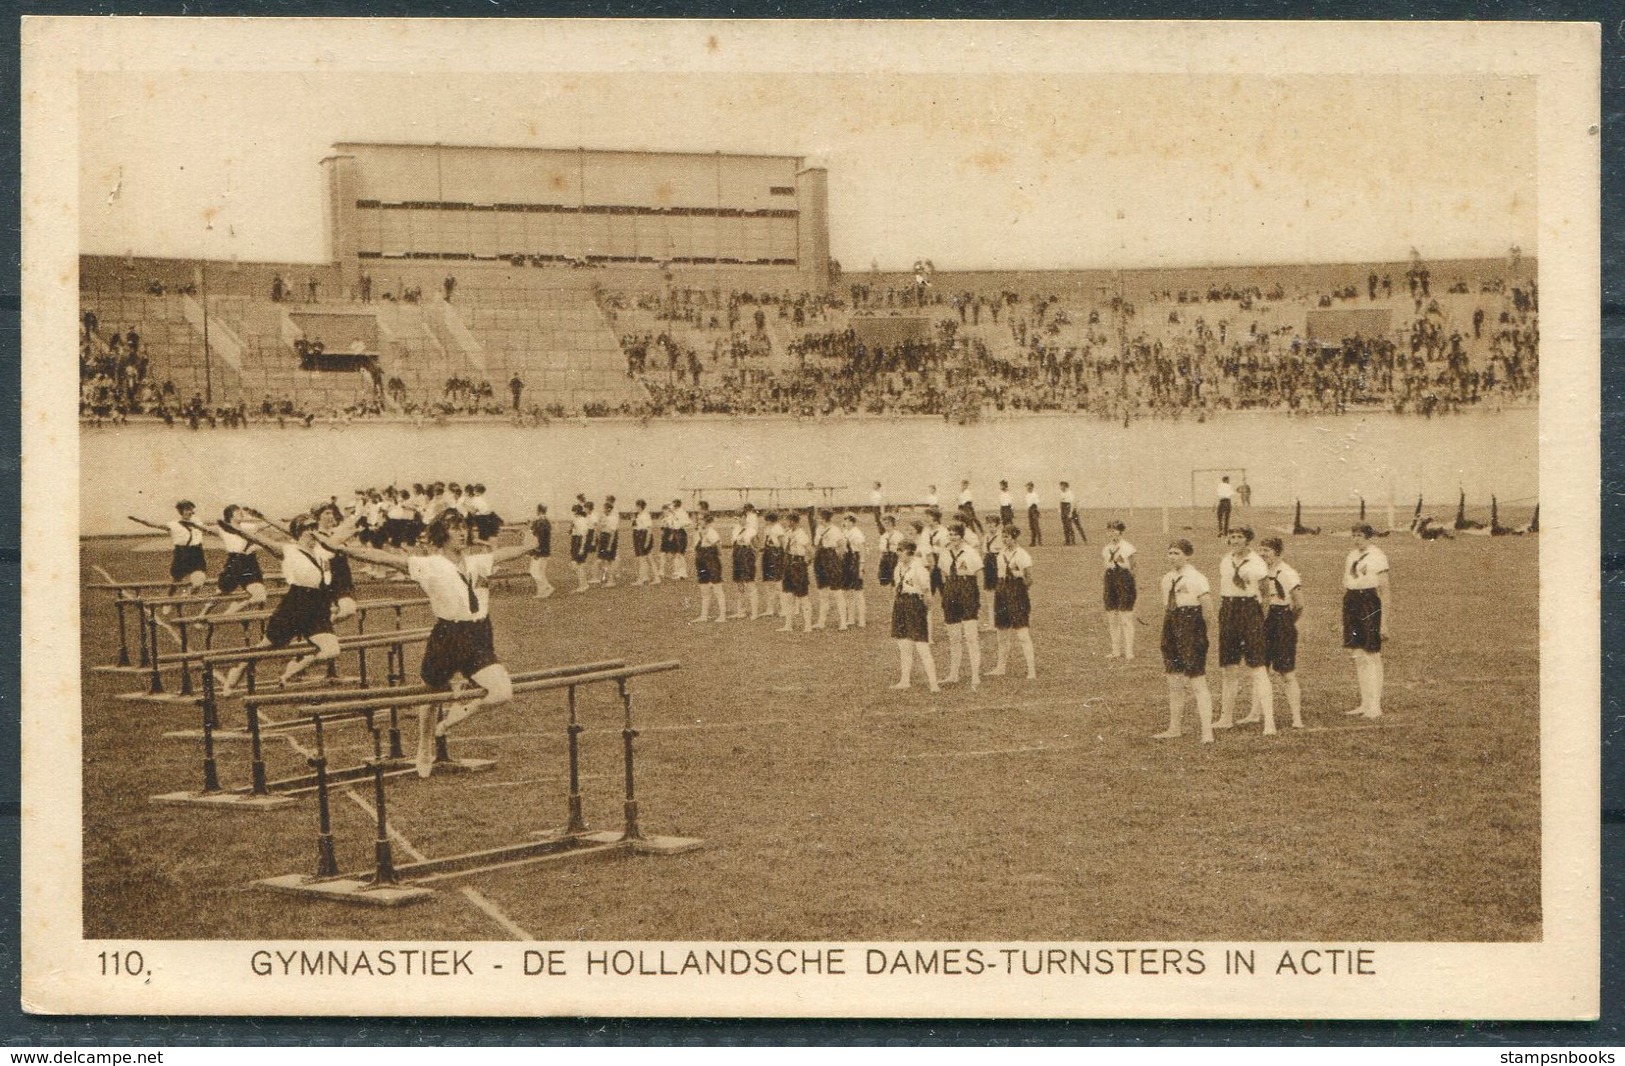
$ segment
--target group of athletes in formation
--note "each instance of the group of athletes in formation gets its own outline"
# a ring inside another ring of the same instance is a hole
[[[203,538],[215,535],[228,553],[217,583],[221,593],[245,592],[225,612],[266,605],[267,591],[256,548],[278,557],[288,588],[267,621],[261,647],[287,647],[302,639],[314,649],[287,662],[283,684],[340,653],[333,625],[356,611],[351,560],[406,575],[423,589],[435,618],[420,670],[425,684],[448,690],[465,677],[481,694],[449,703],[437,726],[441,734],[470,715],[512,699],[511,677],[495,653],[489,610],[491,577],[503,562],[527,556],[537,598],[551,596],[552,521],[541,504],[518,545],[497,547],[502,522],[484,503],[484,491],[457,493],[431,484],[408,492],[362,490],[347,510],[331,499],[279,526],[251,508],[230,504],[216,522],[198,522],[194,503],[183,499],[170,523],[132,520],[169,533],[173,546],[170,574],[177,587],[201,591],[206,581]],[[911,688],[916,661],[932,693],[965,677],[970,689],[1006,672],[1011,645],[1019,648],[1029,680],[1038,675],[1030,624],[1034,564],[1003,481],[998,513],[979,520],[967,481],[946,521],[932,485],[921,517],[902,525],[874,487],[869,508],[877,528],[877,583],[895,590],[890,630],[899,652],[898,689]],[[631,519],[637,586],[689,580],[689,546],[701,599],[697,623],[764,618],[781,620],[781,631],[824,629],[834,605],[838,629],[868,628],[864,586],[868,537],[856,511],[760,511],[748,502],[729,523],[730,576],[738,594],[729,614],[718,516],[702,501],[693,514],[677,499],[654,513],[638,499]],[[1168,683],[1170,722],[1158,739],[1182,736],[1185,704],[1193,701],[1204,744],[1214,741],[1214,730],[1252,722],[1275,734],[1274,691],[1282,686],[1295,729],[1303,725],[1296,665],[1297,621],[1304,607],[1302,578],[1286,561],[1283,541],[1236,526],[1218,563],[1220,707],[1216,721],[1206,677],[1214,586],[1193,564],[1194,546],[1184,538],[1170,543],[1160,591],[1165,610],[1160,647]],[[1361,703],[1347,713],[1369,719],[1381,717],[1390,566],[1369,525],[1352,528],[1353,547],[1343,565],[1343,642],[1354,658]],[[582,495],[571,505],[570,560],[579,592],[617,584],[622,516],[610,495],[597,505]],[[1122,521],[1112,521],[1102,545],[1103,594],[1112,658],[1135,658],[1136,553]],[[1061,516],[1067,545],[1086,540],[1069,487],[1063,482]],[[938,627],[947,629],[950,664],[940,678],[931,645]],[[424,728],[417,770],[426,777],[433,766],[432,732]],[[996,632],[996,665],[982,670],[981,631]],[[1028,520],[1032,540],[1041,540],[1037,496],[1028,485]],[[218,692],[230,693],[240,679],[241,667],[214,677]],[[1234,717],[1244,680],[1250,689],[1250,714]]]

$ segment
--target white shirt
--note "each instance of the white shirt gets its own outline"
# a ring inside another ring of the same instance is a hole
[[[179,518],[166,523],[172,539],[172,544],[177,547],[188,547],[200,545],[203,541],[203,533]]]
[[[939,498],[937,493],[933,491],[927,494],[925,501],[927,507],[937,507],[939,504]]]
[[[919,556],[915,556],[911,563],[903,569],[898,578],[899,592],[924,596],[930,592],[930,578],[929,571]]]
[[[571,533],[572,537],[584,537],[588,531],[592,528],[592,520],[588,517],[584,515],[574,515],[571,521]]]
[[[1162,597],[1165,604],[1168,600],[1170,592],[1174,594],[1174,607],[1200,607],[1200,597],[1211,592],[1210,584],[1205,577],[1191,565],[1187,563],[1178,570],[1164,574],[1161,583]]]
[[[805,528],[797,526],[787,536],[787,550],[790,555],[806,558],[810,553],[811,539]]]
[[[615,511],[606,508],[598,523],[601,531],[612,535],[618,533],[619,519],[619,515]]]
[[[635,515],[633,521],[634,530],[639,531],[647,531],[651,529],[652,522],[650,514],[645,510],[640,510]]]
[[[701,547],[715,547],[720,544],[721,538],[714,525],[704,526],[698,535],[698,542]]]
[[[903,534],[897,530],[893,529],[884,532],[880,535],[877,545],[881,553],[897,553],[899,544],[903,538]]]
[[[998,496],[998,502],[1001,509],[1013,506],[1013,499],[1008,491],[1001,490]]]
[[[1028,491],[1025,496],[1025,505],[1029,508],[1040,507],[1040,501],[1036,491]]]
[[[1228,482],[1222,481],[1217,484],[1216,488],[1217,498],[1221,500],[1226,500],[1231,499],[1234,493],[1234,487]]]
[[[1110,542],[1104,545],[1101,552],[1105,568],[1109,570],[1114,568],[1123,569],[1130,569],[1132,560],[1136,552],[1134,546],[1126,541],[1120,539],[1114,544]]]
[[[466,496],[463,501],[463,510],[466,515],[480,515],[490,513],[490,509],[483,494]]]
[[[1292,592],[1301,587],[1301,578],[1296,570],[1284,562],[1278,562],[1274,570],[1267,573],[1262,585],[1265,591],[1267,606],[1290,605]]]
[[[961,506],[965,504],[973,501],[973,494],[969,487],[962,489],[958,497],[958,501]]]
[[[980,571],[981,565],[980,555],[974,548],[967,545],[963,545],[946,550],[944,557],[944,573],[964,577],[977,575]]]
[[[1220,593],[1222,598],[1258,598],[1258,583],[1266,574],[1267,568],[1261,557],[1249,549],[1239,560],[1229,551],[1219,561]]]
[[[321,588],[330,584],[331,578],[329,563],[332,554],[317,546],[307,550],[295,542],[285,542],[279,546],[283,554],[282,575],[289,585],[310,588]]]
[[[1355,548],[1347,554],[1342,574],[1343,587],[1348,590],[1378,588],[1381,576],[1389,572],[1389,563],[1383,551],[1375,546],[1367,545]]]
[[[494,558],[488,553],[463,555],[461,566],[442,555],[412,556],[407,559],[409,576],[419,584],[430,601],[436,619],[451,621],[476,621],[487,617],[489,609],[489,582]],[[471,611],[469,605],[469,592],[472,587],[479,609]]]
[[[217,527],[217,534],[221,540],[227,552],[233,554],[251,554],[256,550],[256,546],[245,538],[222,527]],[[260,524],[251,520],[235,522],[234,529],[252,532],[260,528]]]
[[[844,548],[846,539],[844,534],[839,527],[832,524],[826,524],[819,530],[817,543],[819,547],[837,550]]]
[[[998,559],[998,573],[1000,577],[1010,576],[1020,578],[1026,576],[1033,564],[1030,554],[1025,548],[1018,546],[1000,552]]]
[[[686,529],[691,528],[693,523],[691,518],[687,511],[683,509],[678,509],[673,512],[673,528],[680,529]]]
[[[759,526],[756,514],[752,512],[735,524],[732,541],[733,545],[746,546],[754,546],[758,533]]]
[[[943,526],[938,526],[927,531],[926,538],[926,547],[921,551],[922,556],[930,556],[929,565],[941,570],[950,537],[948,530]]]
[[[870,502],[872,506],[877,508],[882,506],[883,501],[883,497],[880,489],[876,488],[870,492]]]
[[[1069,506],[1075,505],[1075,493],[1069,488],[1062,491],[1060,495],[1060,502]]]
[[[862,553],[866,543],[866,537],[862,530],[855,525],[845,532],[846,551],[856,553]]]
[[[781,548],[785,546],[787,538],[787,528],[780,522],[775,521],[767,530],[765,537],[766,544],[772,547]]]

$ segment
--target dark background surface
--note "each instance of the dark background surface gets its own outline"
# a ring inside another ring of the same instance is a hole
[[[1625,10],[1611,0],[1529,3],[1411,0],[1320,5],[1271,0],[1215,0],[1151,3],[1116,0],[1085,5],[1006,0],[939,0],[931,5],[853,0],[744,4],[702,0],[684,3],[613,0],[524,3],[496,0],[453,4],[416,2],[360,3],[349,0],[213,3],[70,3],[11,3],[12,18],[0,26],[7,129],[20,130],[19,15],[31,14],[123,15],[404,16],[911,18],[1150,18],[1476,20],[1602,22],[1603,279],[1602,356],[1603,803],[1601,812],[1603,867],[1602,1019],[1592,1024],[1475,1023],[1197,1022],[808,1021],[579,1019],[482,1021],[314,1019],[49,1018],[23,1015],[19,1003],[19,762],[0,758],[0,853],[8,860],[0,882],[0,1044],[11,1047],[280,1045],[295,1046],[450,1045],[454,1046],[863,1045],[1314,1045],[1569,1046],[1625,1045],[1625,875],[1625,771],[1620,698],[1625,679],[1625,625],[1620,609],[1625,583],[1625,470],[1620,462],[1625,413],[1625,165],[1618,132],[1625,119]],[[0,476],[20,499],[20,251],[19,146],[16,138],[0,138],[0,182],[13,209],[0,246],[10,267],[0,285],[0,409]],[[19,619],[20,512],[14,503],[0,520],[0,611]],[[19,752],[20,639],[0,646],[0,742]]]

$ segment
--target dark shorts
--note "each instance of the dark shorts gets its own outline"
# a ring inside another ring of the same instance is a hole
[[[297,639],[309,639],[318,634],[333,633],[331,618],[331,597],[328,590],[295,585],[290,585],[266,625],[265,637],[273,647],[285,647]]]
[[[573,563],[579,564],[585,562],[587,555],[584,536],[572,534],[571,539],[570,556]]]
[[[1265,649],[1262,604],[1252,597],[1221,597],[1219,620],[1219,663],[1221,667],[1244,664],[1254,668],[1265,665]]]
[[[695,566],[698,584],[720,584],[722,580],[722,570],[720,548],[716,546],[700,546],[695,552]]]
[[[173,546],[170,575],[173,580],[182,581],[194,573],[206,572],[204,549],[201,545]]]
[[[787,555],[784,573],[782,580],[782,590],[796,597],[806,597],[809,592],[809,583],[808,562],[803,556]]]
[[[1343,605],[1343,647],[1380,653],[1382,646],[1381,626],[1382,620],[1382,601],[1375,589],[1345,590]]]
[[[1028,628],[1030,624],[1030,603],[1029,590],[1022,578],[1007,576],[1000,580],[994,595],[994,625],[999,630]]]
[[[353,596],[355,586],[353,575],[348,557],[340,554],[334,557],[329,564],[331,576],[330,580],[329,591],[333,597]]]
[[[1200,607],[1179,607],[1166,611],[1161,640],[1161,650],[1166,673],[1193,677],[1204,677],[1208,650],[1208,640],[1205,620]]]
[[[498,662],[494,649],[493,629],[489,617],[476,621],[458,621],[438,620],[431,631],[425,650],[420,672],[423,681],[433,689],[444,689],[458,672],[470,679],[481,670]]]
[[[932,594],[941,594],[944,588],[944,576],[940,568],[933,566],[930,570],[930,590]]]
[[[762,558],[762,578],[764,582],[770,582],[781,581],[783,577],[785,553],[784,548],[770,546],[763,549]]]
[[[642,558],[651,554],[653,543],[653,537],[651,531],[645,530],[633,530],[633,544],[635,557]]]
[[[659,549],[661,553],[669,554],[675,552],[675,530],[668,528],[662,528],[660,532],[659,545]]]
[[[1137,587],[1134,572],[1123,568],[1113,567],[1104,571],[1104,610],[1109,611],[1125,612],[1133,610],[1137,601]]]
[[[991,591],[997,588],[999,579],[998,572],[998,555],[994,552],[984,552],[983,556],[982,579],[982,588],[986,591]]]
[[[264,581],[263,573],[257,557],[254,553],[229,553],[218,580],[218,586],[221,593],[227,594]]]
[[[980,593],[975,576],[959,575],[947,576],[942,596],[942,604],[945,621],[949,624],[977,621],[980,611]]]
[[[892,616],[892,636],[897,639],[926,644],[929,638],[927,607],[925,598],[919,595],[899,593],[895,598]]]
[[[597,546],[597,555],[601,560],[614,561],[618,554],[618,533],[599,534]]]
[[[817,587],[822,590],[840,588],[840,562],[839,557],[833,548],[821,547],[815,550],[813,565],[814,576]]]
[[[1294,672],[1298,637],[1295,617],[1290,606],[1271,606],[1265,616],[1266,666],[1275,672],[1285,674]]]
[[[863,589],[864,585],[860,553],[848,552],[841,555],[840,588],[851,591],[859,591]]]
[[[898,559],[898,554],[894,552],[885,552],[880,555],[877,580],[881,586],[893,586]]]
[[[731,564],[733,581],[739,583],[753,582],[756,577],[756,552],[753,547],[746,545],[739,545],[732,548],[732,560]]]
[[[673,532],[672,552],[678,554],[686,553],[689,541],[689,535],[687,530],[683,529],[678,529]]]

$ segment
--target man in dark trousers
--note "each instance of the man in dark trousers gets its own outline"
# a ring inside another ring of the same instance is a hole
[[[524,387],[524,382],[516,373],[509,383],[509,387],[512,397],[513,409],[516,414],[521,410],[521,398]]]
[[[1077,513],[1075,496],[1068,482],[1062,481],[1060,485],[1060,513],[1065,545],[1076,545],[1076,537],[1081,537],[1084,543],[1087,543],[1087,537]]]

